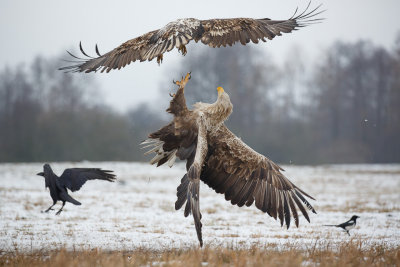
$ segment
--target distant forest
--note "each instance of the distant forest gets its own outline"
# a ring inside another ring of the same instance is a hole
[[[189,104],[199,101],[216,101],[216,86],[222,86],[230,95],[234,110],[227,124],[236,134],[257,151],[280,163],[293,164],[350,163],[381,163],[400,162],[400,37],[390,51],[367,41],[352,43],[337,42],[322,52],[317,64],[307,68],[300,48],[293,51],[283,63],[277,64],[269,57],[253,46],[235,46],[231,48],[214,49],[212,54],[207,48],[193,50],[182,60],[183,64],[170,72],[160,87],[160,97],[169,98],[168,93],[175,89],[171,82],[191,70],[193,75],[186,91]],[[118,113],[104,103],[101,98],[96,97],[98,84],[86,75],[66,74],[57,70],[60,60],[37,57],[30,68],[18,67],[0,69],[0,162],[40,162],[89,160],[94,161],[122,160],[127,161],[139,161],[148,159],[138,145],[151,132],[161,127],[170,117],[144,103],[123,114]]]

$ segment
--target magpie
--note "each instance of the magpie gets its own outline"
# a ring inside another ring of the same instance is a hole
[[[87,180],[93,180],[95,179],[108,181],[112,182],[116,179],[114,174],[111,174],[112,171],[108,170],[104,170],[97,168],[73,168],[65,169],[62,175],[59,177],[53,172],[49,164],[43,165],[44,171],[36,174],[45,178],[45,187],[50,189],[50,195],[53,200],[53,205],[43,212],[47,212],[54,209],[51,208],[60,200],[63,203],[61,209],[57,211],[56,215],[60,214],[66,202],[69,202],[75,205],[81,205],[81,203],[73,198],[69,195],[67,189],[71,190],[72,192],[77,191],[85,184]]]
[[[337,225],[325,225],[323,226],[328,226],[339,227],[346,231],[350,237],[349,230],[354,228],[356,226],[356,222],[357,218],[361,218],[359,216],[355,215],[353,215],[350,220],[347,221],[341,224]]]

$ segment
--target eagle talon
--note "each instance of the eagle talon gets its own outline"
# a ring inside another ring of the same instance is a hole
[[[178,48],[178,51],[180,51],[184,57],[187,53],[187,50],[185,46],[186,45],[182,45]]]
[[[191,72],[188,72],[184,78],[182,75],[182,79],[180,81],[176,81],[175,84],[179,86],[180,88],[184,88],[186,84],[191,77]]]
[[[163,54],[161,54],[157,56],[157,62],[159,66],[162,62],[163,60]]]
[[[184,80],[185,83],[189,80],[191,79],[191,72],[188,72],[185,77]]]

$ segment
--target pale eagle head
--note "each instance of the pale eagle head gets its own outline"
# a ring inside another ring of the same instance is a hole
[[[226,93],[222,87],[218,87],[217,89],[218,95],[217,101],[213,104],[216,105],[213,107],[214,111],[213,113],[214,117],[215,120],[221,123],[225,121],[230,115],[232,113],[233,107],[232,103],[231,103],[229,95]]]
[[[207,123],[210,127],[214,127],[224,122],[229,117],[232,112],[233,106],[230,100],[229,96],[222,87],[217,87],[218,96],[217,100],[213,103],[205,103],[199,102],[194,104],[194,113],[200,112],[206,114],[206,119],[208,123]]]

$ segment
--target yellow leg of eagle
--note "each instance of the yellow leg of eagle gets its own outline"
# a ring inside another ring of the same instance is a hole
[[[187,82],[190,80],[191,76],[191,72],[188,72],[185,77],[185,78],[182,77],[181,81],[173,81],[175,84],[179,86],[179,88],[184,88]]]
[[[178,50],[178,51],[182,51],[181,52],[184,57],[187,53],[187,50],[185,46],[186,45],[181,45]]]
[[[161,54],[157,56],[157,62],[159,66],[162,62],[163,60],[163,54]]]

